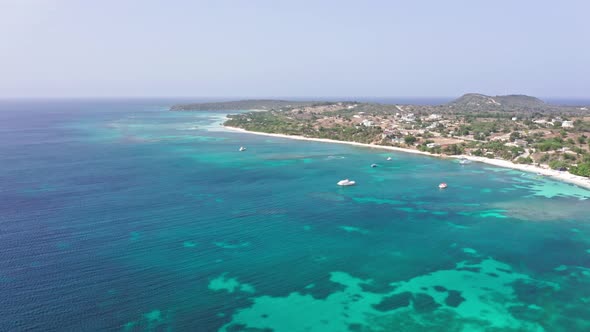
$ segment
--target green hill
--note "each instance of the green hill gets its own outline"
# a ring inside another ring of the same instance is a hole
[[[448,104],[449,106],[458,107],[463,107],[479,109],[486,109],[486,108],[498,110],[504,109],[523,108],[544,108],[548,106],[545,102],[535,97],[524,95],[489,96],[475,93],[470,93],[464,95]]]

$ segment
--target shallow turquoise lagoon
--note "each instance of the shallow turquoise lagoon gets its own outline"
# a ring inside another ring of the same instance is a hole
[[[167,103],[152,101],[92,101],[0,102],[0,331],[532,331],[590,331],[590,191],[521,172],[474,163],[463,166],[454,161],[341,145],[296,141],[224,131],[219,125],[227,113],[212,112],[176,113],[166,111]],[[358,186],[342,188],[335,183],[345,177],[357,181]],[[449,189],[438,190],[439,182],[448,182]],[[240,145],[249,149],[238,153]]]

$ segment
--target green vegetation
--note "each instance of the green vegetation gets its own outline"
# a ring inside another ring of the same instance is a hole
[[[411,135],[408,135],[404,137],[404,142],[408,145],[413,145],[417,140],[417,138]]]
[[[567,164],[567,163],[562,160],[551,160],[548,165],[552,169],[559,169],[566,168]]]
[[[518,157],[515,161],[515,163],[520,164],[532,164],[533,162],[532,158],[528,157]]]
[[[450,155],[460,155],[464,153],[464,145],[462,144],[453,144],[445,146],[442,150],[442,153]]]
[[[535,146],[538,150],[544,152],[551,151],[555,151],[563,148],[564,144],[563,140],[560,138],[555,137],[557,138],[547,139],[543,139],[536,143]]]
[[[381,135],[382,131],[380,127],[353,126],[338,124],[330,127],[320,126],[314,126],[317,116],[310,116],[309,119],[297,119],[287,116],[285,112],[271,111],[269,112],[254,112],[237,115],[231,115],[224,125],[242,128],[251,131],[284,134],[318,138],[322,138],[363,143],[372,143],[375,139]]]
[[[585,162],[587,163],[578,164],[580,165],[570,167],[568,170],[570,173],[581,176],[590,177],[590,162]]]

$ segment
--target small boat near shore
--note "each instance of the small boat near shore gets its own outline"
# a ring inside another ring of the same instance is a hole
[[[389,157],[385,160],[390,161],[393,159],[390,157]]]
[[[337,185],[342,186],[352,186],[356,184],[356,182],[354,181],[352,181],[348,179],[346,179],[339,181],[337,184]]]
[[[239,148],[239,150],[240,152],[245,151],[246,151],[246,148],[242,146]]]
[[[375,168],[379,166],[376,164],[371,164],[371,168]]]
[[[461,158],[463,159],[460,159],[459,163],[462,165],[469,164],[471,163],[471,160],[465,158]]]
[[[438,187],[440,188],[438,189],[445,189],[449,186],[447,184],[443,182],[444,183],[440,183]]]

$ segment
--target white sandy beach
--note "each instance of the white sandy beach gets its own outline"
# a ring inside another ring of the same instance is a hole
[[[564,172],[532,165],[518,164],[512,163],[511,161],[464,155],[457,155],[453,156],[434,154],[417,150],[395,147],[344,141],[289,135],[248,131],[241,128],[226,126],[223,127],[227,129],[252,134],[291,139],[311,141],[328,143],[343,144],[378,149],[394,151],[424,155],[432,157],[447,158],[464,158],[472,161],[484,163],[500,167],[515,169],[544,175],[558,180],[576,185],[590,190],[590,178],[583,177]]]

